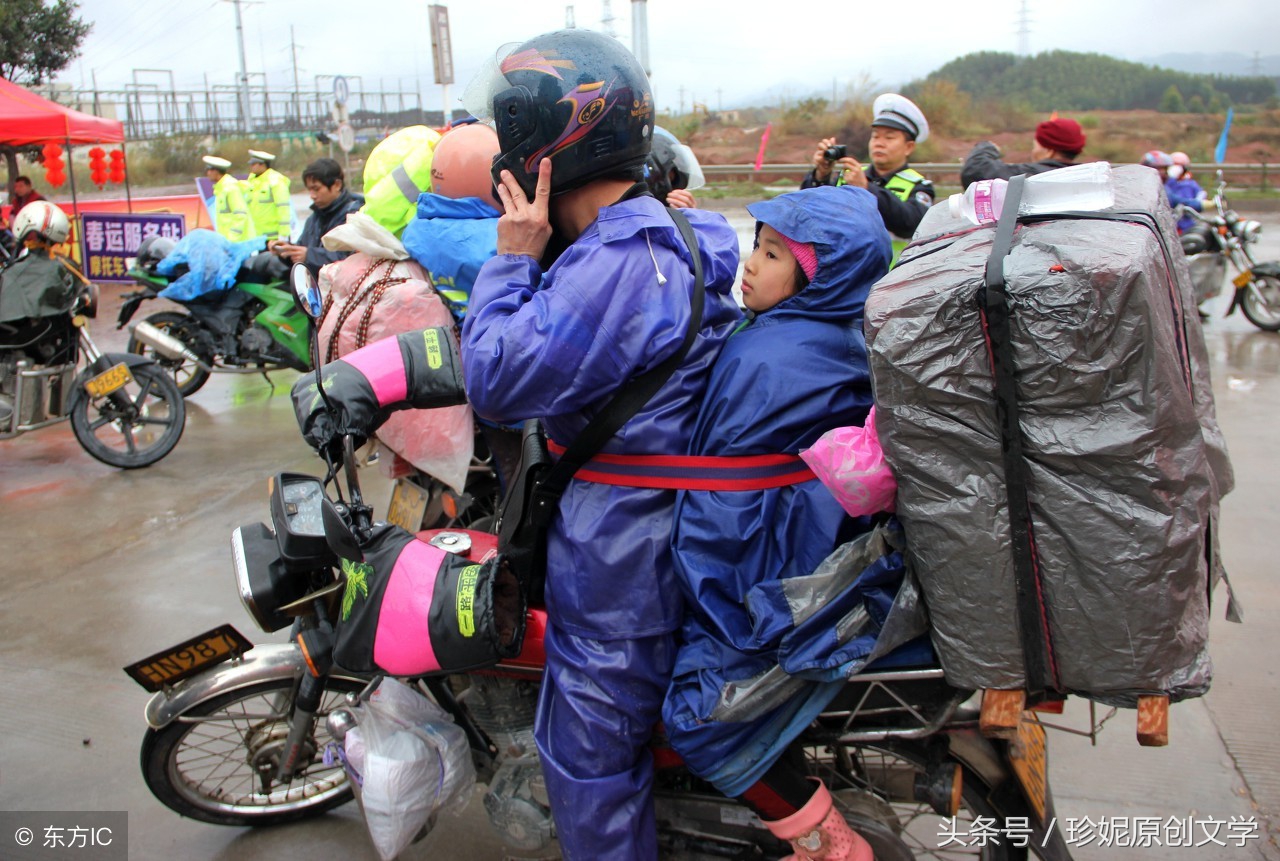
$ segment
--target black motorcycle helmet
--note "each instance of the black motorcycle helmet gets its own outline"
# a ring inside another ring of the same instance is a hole
[[[666,202],[668,194],[675,189],[687,189],[691,191],[701,187],[705,181],[701,168],[693,152],[668,131],[659,126],[655,126],[652,138],[652,149],[644,167],[644,178],[652,193],[659,201]]]
[[[548,33],[500,51],[494,62],[471,82],[463,99],[468,109],[479,118],[493,120],[501,149],[490,171],[496,184],[502,170],[510,170],[530,199],[534,196],[540,160],[552,159],[552,195],[561,194],[606,176],[630,174],[638,179],[650,151],[654,120],[653,100],[648,79],[636,58],[616,40],[592,31],[575,29]]]
[[[151,235],[142,241],[137,251],[137,265],[147,272],[154,272],[155,266],[176,248],[176,242],[169,238],[158,235]]]

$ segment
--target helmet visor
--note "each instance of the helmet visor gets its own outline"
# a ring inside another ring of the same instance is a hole
[[[688,179],[685,188],[690,191],[703,187],[705,183],[705,178],[695,154],[686,144],[676,144],[674,148],[675,160],[675,167],[683,175],[687,175]]]
[[[495,95],[511,87],[502,70],[502,63],[520,44],[512,42],[500,47],[492,58],[485,63],[470,80],[463,93],[461,101],[465,109],[473,116],[483,122],[493,122],[493,102]]]

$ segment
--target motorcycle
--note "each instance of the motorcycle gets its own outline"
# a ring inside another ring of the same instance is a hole
[[[126,667],[130,676],[154,693],[146,708],[147,730],[140,750],[143,776],[153,794],[175,812],[204,822],[227,825],[266,825],[314,817],[351,800],[354,791],[340,759],[324,754],[339,747],[356,708],[382,680],[309,663],[299,643],[306,631],[329,631],[338,620],[345,584],[340,562],[357,556],[359,539],[371,529],[374,512],[362,499],[349,436],[323,478],[281,472],[270,480],[271,527],[261,523],[237,528],[232,539],[236,585],[244,608],[263,631],[292,630],[289,643],[255,646],[228,623]],[[882,861],[969,856],[992,861],[1027,857],[1026,848],[1045,861],[1070,861],[1070,852],[1053,820],[1044,726],[1028,711],[1011,740],[988,739],[979,730],[978,694],[949,687],[940,668],[934,666],[866,671],[849,681],[842,693],[801,736],[810,772],[828,785],[840,809]],[[406,680],[450,715],[468,739],[489,822],[509,849],[525,852],[546,850],[556,836],[532,733],[544,661],[545,608],[531,605],[520,655],[483,670]],[[789,852],[751,812],[692,775],[658,732],[653,744],[659,843],[669,857],[777,858]],[[417,537],[478,562],[496,551],[496,536],[472,530],[429,530]],[[951,835],[969,827],[1030,835],[1024,842],[1000,838],[960,847],[939,835],[945,819]],[[318,295],[309,301],[318,314]]]
[[[69,260],[59,255],[58,260],[72,272],[78,284],[72,305],[65,314],[39,318],[43,329],[6,331],[0,326],[0,439],[7,439],[69,419],[75,437],[85,451],[101,462],[126,470],[148,466],[162,459],[177,445],[185,426],[185,403],[173,380],[154,359],[132,353],[102,353],[91,338],[87,321],[96,316],[98,290]]]
[[[1261,225],[1258,221],[1242,219],[1228,204],[1225,194],[1226,186],[1219,171],[1217,188],[1212,199],[1212,211],[1206,214],[1181,205],[1177,209],[1177,216],[1191,216],[1197,223],[1181,236],[1181,241],[1190,269],[1197,303],[1201,303],[1220,294],[1229,262],[1237,274],[1231,280],[1235,293],[1224,316],[1230,316],[1238,307],[1250,322],[1264,331],[1280,331],[1280,262],[1256,263],[1249,247],[1259,239]]]
[[[126,349],[132,353],[153,356],[173,377],[184,398],[203,388],[212,373],[263,373],[284,368],[306,371],[311,368],[309,349],[310,319],[295,307],[294,299],[284,280],[241,270],[241,277],[230,291],[211,301],[195,300],[181,303],[185,311],[163,311],[147,316],[146,322],[184,343],[191,355],[175,358],[155,353],[146,342],[132,336]],[[126,327],[143,302],[154,298],[174,280],[154,272],[154,262],[137,259],[127,273],[142,289],[124,294],[116,328]]]

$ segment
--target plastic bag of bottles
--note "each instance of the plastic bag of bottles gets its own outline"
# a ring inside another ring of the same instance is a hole
[[[408,685],[389,677],[383,680],[366,704],[352,710],[358,724],[347,733],[344,742],[346,765],[361,788],[360,800],[368,830],[382,861],[391,861],[425,830],[430,830],[440,812],[459,812],[468,803],[476,778],[467,737],[445,711]]]

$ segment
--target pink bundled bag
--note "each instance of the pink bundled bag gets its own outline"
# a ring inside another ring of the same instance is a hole
[[[428,271],[412,260],[382,259],[360,252],[321,268],[319,283],[326,300],[319,331],[320,360],[326,363],[373,342],[408,331],[432,327],[452,327],[455,321],[432,285]],[[430,410],[407,410],[394,413],[375,433],[379,442],[400,458],[461,492],[472,456],[474,445],[474,422],[470,405],[463,405]]]
[[[809,449],[800,452],[801,458],[832,493],[845,511],[852,516],[862,516],[884,511],[894,512],[896,481],[881,448],[875,425],[875,407],[869,413],[864,427],[853,426],[837,428],[827,432]]]

